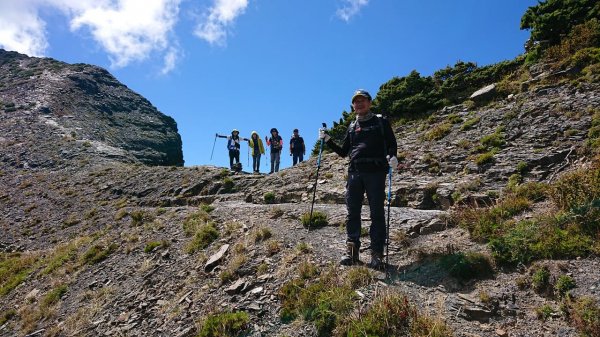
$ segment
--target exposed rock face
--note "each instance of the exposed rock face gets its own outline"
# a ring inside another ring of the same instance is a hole
[[[74,159],[88,161],[108,158],[128,162],[139,162],[150,165],[183,165],[182,146],[176,123],[172,118],[161,113],[145,99],[119,82],[104,69],[90,65],[78,64],[71,65],[50,59],[31,58],[17,53],[0,50],[0,132],[5,140],[0,139],[3,147],[2,160],[16,166],[63,166],[65,162]]]

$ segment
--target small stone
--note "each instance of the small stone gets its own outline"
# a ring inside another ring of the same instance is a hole
[[[25,300],[27,301],[31,301],[31,300],[35,299],[40,292],[40,290],[38,289],[33,289],[25,296]]]
[[[179,299],[178,303],[180,304],[187,299],[188,296],[192,294],[192,291],[190,291],[184,295]]]
[[[498,336],[501,337],[507,337],[508,335],[508,334],[505,330],[501,329],[496,329],[495,331]]]
[[[263,287],[258,287],[253,289],[249,292],[251,293],[254,294],[257,294],[263,291]]]
[[[204,268],[206,272],[210,272],[215,266],[219,264],[224,255],[227,251],[229,247],[229,244],[224,244],[219,250],[218,252],[212,255],[206,263]]]

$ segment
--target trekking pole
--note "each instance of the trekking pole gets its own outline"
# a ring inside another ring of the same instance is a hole
[[[317,185],[318,183],[318,179],[320,167],[321,157],[322,152],[324,143],[324,139],[321,139],[320,144],[320,148],[317,160],[317,167],[316,178],[314,187],[313,191],[313,195],[310,212],[309,216],[309,220],[307,232],[309,232],[312,221],[313,210],[315,201]],[[323,128],[326,128],[326,123],[322,123]]]
[[[387,208],[386,243],[386,260],[385,264],[386,276],[386,280],[389,276],[389,252],[390,230],[390,213],[391,199],[392,179],[392,175],[393,169],[390,165],[388,172],[388,181],[389,185],[388,189],[387,198],[388,203]]]
[[[218,132],[217,134],[216,132],[215,137],[212,150],[210,160],[212,160],[214,152],[214,147],[215,149],[216,141],[218,136]]]

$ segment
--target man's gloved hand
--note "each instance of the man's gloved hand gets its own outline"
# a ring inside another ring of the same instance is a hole
[[[326,132],[326,128],[320,128],[319,131],[319,139],[323,140],[325,142],[329,141],[330,137],[331,138]]]
[[[392,170],[398,170],[398,167],[399,163],[397,158],[395,157],[397,156],[389,156],[388,154],[387,159],[388,157],[388,163]]]

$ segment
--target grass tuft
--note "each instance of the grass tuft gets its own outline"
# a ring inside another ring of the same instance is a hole
[[[187,243],[185,250],[188,254],[192,254],[207,247],[219,237],[219,233],[212,222],[208,222],[201,226],[197,229],[191,242]]]
[[[116,243],[112,243],[111,245],[105,246],[98,244],[94,245],[87,250],[83,255],[81,259],[82,264],[96,264],[104,260],[111,254],[116,251],[118,247]]]
[[[386,292],[375,300],[365,313],[358,315],[352,315],[344,319],[339,326],[335,329],[334,336],[430,336],[439,337],[454,336],[449,328],[440,320],[433,319],[418,312],[416,308],[410,304],[407,297],[398,293]]]
[[[201,324],[201,328],[198,337],[214,337],[237,336],[248,328],[250,321],[249,315],[245,312],[224,312],[226,313],[212,314],[207,316]]]
[[[312,222],[311,220],[310,213],[304,213],[301,218],[301,222],[304,227],[309,227],[309,224],[312,229],[327,226],[328,222],[327,216],[324,212],[314,211],[312,215]]]

